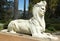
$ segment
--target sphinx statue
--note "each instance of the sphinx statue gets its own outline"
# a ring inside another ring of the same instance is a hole
[[[44,18],[46,10],[46,5],[47,5],[46,1],[40,1],[40,2],[34,5],[32,9],[32,11],[33,17],[31,19],[27,20],[20,19],[16,20],[12,20],[8,25],[8,27],[7,31],[11,33],[22,33],[31,34],[32,36],[33,37],[44,38],[57,39],[58,39],[58,38],[51,35],[51,34],[43,32],[45,31],[45,22]]]

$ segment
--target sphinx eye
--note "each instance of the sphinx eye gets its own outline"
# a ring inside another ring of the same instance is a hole
[[[43,10],[44,10],[44,8],[40,8]]]

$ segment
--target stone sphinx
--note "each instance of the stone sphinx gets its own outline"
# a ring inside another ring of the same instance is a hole
[[[47,5],[46,1],[40,1],[39,3],[35,4],[32,10],[33,17],[31,19],[27,20],[20,19],[11,21],[8,25],[8,27],[7,31],[9,31],[11,33],[21,33],[32,34],[32,37],[44,38],[57,39],[57,37],[54,37],[50,34],[44,32],[45,30],[45,23],[44,16],[46,9],[46,3]]]

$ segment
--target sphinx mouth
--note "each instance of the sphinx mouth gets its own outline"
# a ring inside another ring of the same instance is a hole
[[[38,15],[43,16],[44,16],[44,13],[41,13]]]

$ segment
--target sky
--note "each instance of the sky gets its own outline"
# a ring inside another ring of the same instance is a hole
[[[24,10],[24,0],[18,0],[18,10]],[[26,0],[26,10],[28,10],[29,2],[29,0]],[[13,0],[6,0],[9,1],[15,1]]]
[[[18,10],[24,10],[24,0],[18,0]],[[26,0],[26,10],[28,10],[29,0]]]

